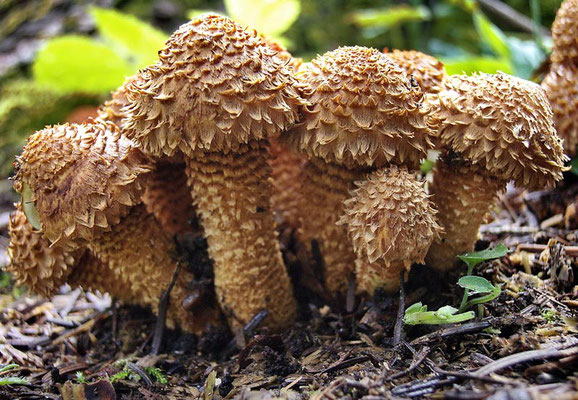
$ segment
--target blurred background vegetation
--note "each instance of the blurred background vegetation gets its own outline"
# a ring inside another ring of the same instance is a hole
[[[380,48],[416,49],[441,58],[450,74],[479,71],[491,73],[499,70],[528,79],[538,79],[540,67],[546,61],[551,43],[549,29],[561,1],[555,0],[361,0],[104,0],[91,1],[70,0],[0,0],[0,174],[4,177],[10,174],[13,157],[19,150],[27,136],[46,125],[67,120],[79,121],[91,114],[124,79],[155,60],[157,52],[170,33],[191,17],[207,11],[213,11],[230,16],[242,24],[249,25],[285,44],[293,54],[306,60],[340,45],[361,45]]]

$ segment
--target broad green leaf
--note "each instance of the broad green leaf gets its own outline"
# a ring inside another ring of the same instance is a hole
[[[457,313],[458,309],[455,308],[451,306],[443,306],[436,311],[435,314],[441,318],[446,319]]]
[[[405,324],[410,325],[426,324],[430,325],[454,323],[462,322],[474,318],[475,314],[471,312],[456,314],[458,310],[450,306],[445,306],[436,311],[427,311],[427,306],[420,303],[412,304],[406,311],[403,320]]]
[[[125,14],[113,9],[106,9],[94,6],[90,8],[90,13],[95,20],[96,26],[101,37],[117,49],[124,55],[133,59],[136,65],[136,69],[144,67],[155,62],[157,59],[158,50],[163,47],[167,37],[163,32],[142,21],[131,15]]]
[[[482,40],[486,43],[497,56],[504,59],[509,59],[510,55],[510,50],[506,41],[506,37],[502,31],[488,20],[481,12],[475,11],[473,14],[475,27]]]
[[[512,64],[509,61],[491,57],[477,56],[472,56],[472,57],[448,59],[441,59],[445,66],[446,71],[449,75],[462,74],[471,74],[477,72],[482,72],[490,74],[494,74],[501,71],[505,73],[512,74],[513,70]]]
[[[497,288],[486,279],[479,276],[464,276],[458,280],[458,285],[465,289],[469,289],[469,295],[475,294],[486,293],[492,293]]]
[[[427,306],[423,306],[421,302],[417,302],[419,303],[415,303],[406,309],[405,314],[406,315],[424,311],[427,311]]]
[[[526,79],[531,79],[534,71],[542,64],[546,57],[546,55],[542,48],[534,41],[528,40],[522,40],[516,37],[507,37],[507,44],[510,49],[511,58],[510,59],[514,67],[516,76]]]
[[[44,84],[61,91],[101,94],[109,92],[122,84],[126,76],[131,74],[135,71],[124,58],[103,43],[98,42],[86,37],[70,35],[51,39],[44,48],[40,50],[32,67],[35,80],[40,84]]]
[[[224,0],[226,10],[228,15],[237,22],[255,29],[260,33],[273,37],[279,36],[290,28],[290,27],[297,19],[301,11],[301,2],[298,0]]]
[[[369,9],[356,11],[350,15],[351,21],[358,26],[365,28],[377,27],[389,29],[390,28],[395,27],[407,22],[414,22],[425,21],[431,19],[431,12],[424,6],[417,6],[400,5],[377,9]]]
[[[493,259],[500,258],[504,256],[508,253],[507,247],[501,243],[491,249],[486,249],[482,251],[477,252],[467,253],[457,256],[470,267],[472,268],[481,262]]]
[[[209,13],[215,13],[214,11],[206,9],[190,9],[186,14],[188,19],[194,19],[201,16],[201,15]]]

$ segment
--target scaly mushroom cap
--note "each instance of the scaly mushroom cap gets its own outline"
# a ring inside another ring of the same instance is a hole
[[[578,145],[578,67],[573,64],[568,63],[566,64],[552,64],[550,71],[543,81],[542,86],[546,92],[554,114],[555,125],[559,136],[564,140],[564,148],[567,154],[572,156],[577,153]]]
[[[424,93],[437,93],[443,90],[445,80],[448,79],[443,63],[431,56],[417,51],[412,50],[408,51],[395,50],[390,53],[385,50],[385,54],[398,64],[404,70],[408,76],[413,76]]]
[[[94,120],[93,123],[74,125],[69,124],[53,126],[40,131],[29,138],[21,156],[17,159],[17,171],[15,179],[15,190],[23,194],[23,203],[33,202],[44,234],[52,242],[58,241],[62,245],[74,245],[70,242],[83,239],[89,241],[98,233],[110,230],[111,226],[119,222],[131,207],[141,202],[143,175],[152,169],[152,162],[135,148],[133,143],[121,134],[117,127],[111,123]]]
[[[225,17],[208,13],[183,25],[168,40],[164,49],[159,52],[159,62],[143,70],[126,86],[127,96],[131,104],[123,109],[127,115],[127,120],[122,125],[128,137],[138,142],[146,153],[157,156],[174,154],[179,149],[189,157],[197,148],[212,151],[235,150],[252,140],[266,139],[293,124],[298,116],[298,110],[304,103],[296,90],[291,68],[265,40],[253,30],[247,29]]]
[[[558,11],[552,27],[552,36],[554,43],[553,52],[551,58],[554,63],[568,62],[577,63],[578,59],[578,0],[565,0]]]
[[[6,270],[14,275],[18,286],[27,286],[32,292],[47,296],[54,294],[65,281],[72,271],[77,263],[78,252],[69,252],[58,246],[51,247],[50,241],[40,232],[36,231],[28,221],[19,204],[16,209],[10,217],[9,225],[10,243],[7,251],[11,262],[6,266]]]
[[[103,106],[99,107],[98,112],[98,118],[99,118],[105,121],[109,121],[120,127],[126,116],[123,108],[129,104],[129,101],[127,97],[127,88],[131,85],[135,85],[142,84],[142,77],[139,75],[128,77],[125,81],[116,91],[112,93],[111,99],[105,102]]]
[[[513,180],[518,184],[530,188],[539,188],[550,185],[561,179],[565,160],[560,138],[556,134],[553,122],[553,114],[544,90],[537,84],[505,74],[501,73],[495,75],[481,74],[469,76],[455,75],[447,82],[445,90],[436,95],[427,95],[441,118],[440,137],[443,146],[459,154],[466,160],[486,171],[489,175],[507,182]]]
[[[360,166],[381,166],[391,163],[405,163],[417,166],[428,150],[433,146],[431,136],[435,132],[426,124],[424,116],[425,110],[421,103],[423,95],[419,88],[411,85],[408,77],[400,67],[378,50],[360,47],[342,47],[316,58],[295,75],[306,87],[303,94],[312,105],[305,109],[302,122],[280,137],[289,147],[307,154],[309,158],[316,157],[352,168]]]
[[[338,223],[346,225],[350,240],[358,257],[371,263],[381,259],[388,265],[392,263],[404,263],[407,269],[415,262],[422,262],[433,240],[439,238],[443,230],[438,224],[435,217],[437,213],[424,189],[423,184],[408,169],[394,167],[373,172],[364,180],[355,184],[359,187],[352,192],[352,197],[345,201],[344,214]],[[397,283],[398,276],[393,277]]]

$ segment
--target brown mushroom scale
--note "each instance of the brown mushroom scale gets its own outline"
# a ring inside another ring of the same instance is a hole
[[[424,93],[437,93],[442,90],[444,81],[448,78],[443,63],[431,56],[414,50],[406,51],[394,50],[390,52],[385,51],[389,58],[396,62],[406,73],[408,76],[412,76],[417,82]]]
[[[551,58],[554,63],[571,63],[578,64],[578,22],[577,18],[578,12],[578,0],[566,0],[563,1],[552,26],[552,36],[554,43],[553,51]]]
[[[527,188],[540,188],[552,185],[561,178],[565,160],[560,139],[556,134],[553,124],[553,115],[544,91],[537,84],[504,74],[490,75],[481,74],[470,76],[452,76],[444,91],[437,94],[428,95],[430,104],[438,108],[438,114],[442,119],[440,131],[442,146],[449,154],[437,164],[431,191],[435,203],[438,208],[440,221],[447,232],[444,240],[433,244],[427,256],[427,263],[438,269],[447,270],[452,266],[458,254],[473,250],[477,230],[497,193],[498,188],[502,189],[510,181]]]
[[[296,310],[291,284],[281,258],[270,201],[272,193],[268,163],[267,140],[293,124],[297,117],[299,107],[304,103],[297,91],[290,67],[255,31],[246,29],[227,18],[215,15],[205,15],[182,26],[173,34],[159,54],[159,62],[141,72],[126,88],[129,105],[122,109],[128,116],[121,124],[128,136],[136,141],[145,153],[157,157],[175,155],[182,152],[186,161],[191,193],[208,241],[208,251],[214,262],[215,286],[219,302],[228,315],[230,324],[235,328],[246,323],[264,308],[270,312],[265,324],[277,329],[286,326],[293,320]]]
[[[114,124],[96,120],[89,124],[55,126],[38,132],[29,139],[19,160],[15,188],[19,191],[28,186],[44,233],[54,245],[69,249],[87,248],[112,274],[108,279],[118,279],[129,292],[123,297],[141,304],[147,304],[156,309],[161,292],[168,286],[176,267],[174,246],[152,215],[146,213],[140,199],[143,192],[143,183],[152,167],[152,162],[138,150],[131,141],[122,136]],[[168,310],[169,325],[177,323],[187,331],[198,331],[204,328],[205,322],[215,319],[216,314],[208,307],[193,314],[181,306],[187,295],[186,287],[193,277],[184,271],[171,294],[171,305]],[[89,279],[81,274],[77,279]]]
[[[355,181],[364,177],[367,172],[392,164],[403,164],[415,169],[432,144],[432,129],[426,124],[424,116],[427,112],[421,103],[423,94],[418,88],[411,85],[409,79],[402,69],[385,55],[374,49],[359,47],[343,47],[318,57],[297,73],[297,77],[305,86],[304,95],[311,105],[305,109],[302,121],[291,131],[281,136],[281,140],[290,147],[307,155],[309,161],[305,168],[302,191],[304,199],[310,199],[310,217],[304,218],[303,235],[306,244],[317,239],[323,257],[325,284],[330,291],[344,294],[354,268],[355,255],[347,237],[345,227],[335,225],[343,211],[343,201],[347,199]]]

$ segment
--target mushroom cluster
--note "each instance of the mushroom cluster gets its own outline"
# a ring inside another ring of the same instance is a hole
[[[578,148],[578,21],[576,17],[578,13],[578,0],[565,0],[558,11],[552,27],[552,35],[554,43],[551,59],[552,63],[549,72],[543,80],[542,85],[546,92],[554,113],[556,128],[560,137],[564,140],[564,148],[567,154],[571,156],[577,154]]]
[[[169,322],[193,333],[224,318],[234,331],[265,310],[265,326],[279,331],[295,320],[297,309],[292,283],[282,258],[277,230],[279,223],[292,228],[309,253],[320,253],[325,289],[338,300],[356,283],[358,294],[373,294],[378,287],[390,292],[398,289],[400,273],[425,260],[440,271],[450,268],[457,254],[472,249],[478,228],[497,192],[510,180],[533,188],[551,185],[562,176],[564,158],[544,91],[535,84],[505,75],[446,76],[442,63],[420,52],[385,52],[357,46],[337,48],[303,65],[277,44],[225,17],[207,13],[183,25],[169,38],[156,63],[131,76],[99,110],[99,117],[86,123],[51,126],[30,137],[16,165],[15,188],[23,198],[11,220],[10,271],[36,293],[51,294],[63,283],[108,292],[128,303],[159,307],[159,298],[178,271],[177,250],[171,238],[184,232],[206,237],[214,274],[214,296],[198,296],[193,272],[181,271],[172,290],[168,310]],[[418,171],[421,160],[434,148],[442,151],[429,194]]]

